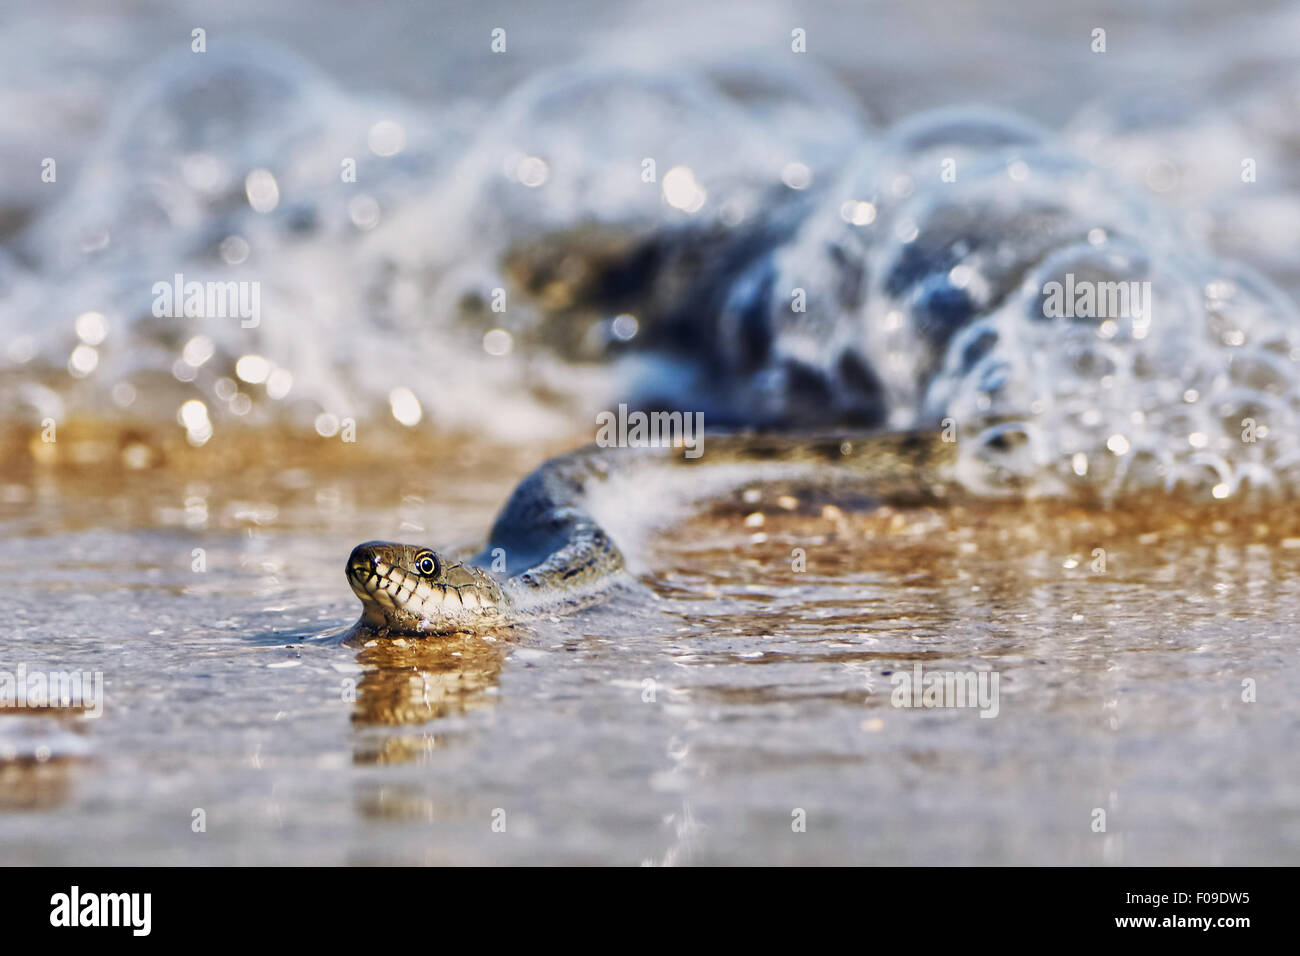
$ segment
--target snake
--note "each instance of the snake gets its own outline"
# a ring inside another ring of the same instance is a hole
[[[554,342],[587,343],[614,309],[652,299],[646,321],[639,367],[649,382],[627,381],[628,398],[641,408],[695,409],[716,425],[766,431],[713,433],[698,459],[672,448],[586,446],[546,461],[522,480],[501,509],[481,554],[463,561],[424,545],[371,541],[357,546],[347,560],[347,579],[364,606],[357,628],[381,635],[435,635],[495,628],[588,605],[629,577],[629,512],[666,520],[668,512],[767,478],[836,485],[882,503],[947,498],[981,485],[979,452],[959,458],[946,431],[872,431],[893,422],[944,421],[959,398],[974,410],[962,426],[999,455],[1029,442],[1016,420],[1034,411],[1029,395],[1019,409],[1013,364],[1031,365],[1030,352],[995,349],[1021,335],[1029,343],[1054,328],[1070,355],[1092,355],[1096,345],[1085,325],[1049,326],[1036,290],[1067,267],[1106,277],[1160,275],[1143,249],[1163,243],[1163,221],[1117,184],[1051,148],[1043,132],[1011,116],[937,112],[900,124],[880,153],[847,170],[841,187],[872,215],[859,229],[834,191],[821,212],[774,213],[727,240],[671,231],[640,245],[581,228],[520,244],[506,258],[506,270],[552,321]],[[912,197],[910,188],[932,178],[930,163],[961,155],[969,168],[961,186],[932,184]],[[1067,365],[1049,392],[1077,400],[1084,372]],[[998,482],[1013,490],[1022,479],[1015,467],[997,468]],[[787,295],[811,288],[819,301],[795,307]],[[1012,167],[1030,169],[1026,187],[1010,187]],[[1207,326],[1218,340],[1218,313],[1206,307]],[[1134,347],[1134,370],[1155,360]],[[816,434],[835,427],[868,431]]]
[[[493,524],[483,552],[464,561],[424,545],[375,540],[356,545],[346,561],[346,579],[363,606],[352,637],[424,637],[489,631],[591,605],[612,586],[629,578],[629,566],[624,547],[608,524],[638,509],[665,516],[655,505],[654,489],[664,489],[663,499],[684,508],[758,481],[794,481],[893,505],[949,500],[957,488],[955,444],[938,432],[900,432],[807,436],[748,434],[706,435],[702,453],[693,459],[674,447],[607,447],[594,443],[547,460],[518,483]],[[626,506],[630,495],[641,500],[632,510]]]

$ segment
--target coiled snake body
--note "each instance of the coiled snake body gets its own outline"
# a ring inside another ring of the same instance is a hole
[[[428,547],[374,540],[355,547],[345,567],[349,583],[364,605],[357,628],[377,636],[432,635],[494,628],[589,603],[625,572],[625,556],[600,519],[598,502],[625,512],[626,494],[644,495],[646,488],[669,481],[674,502],[697,501],[754,481],[785,479],[840,488],[881,501],[922,500],[945,496],[953,475],[955,446],[936,434],[893,433],[867,436],[785,437],[742,435],[709,436],[703,456],[691,460],[672,448],[604,448],[590,445],[546,461],[519,484],[494,523],[485,552],[471,562],[454,562]]]

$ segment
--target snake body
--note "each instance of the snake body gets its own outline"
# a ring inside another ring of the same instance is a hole
[[[608,448],[590,445],[548,460],[520,482],[495,521],[485,550],[472,561],[455,561],[425,546],[379,541],[364,542],[352,551],[345,569],[349,583],[364,605],[358,628],[378,636],[424,636],[490,629],[588,604],[626,571],[625,555],[598,516],[600,500],[612,498],[623,512],[627,494],[642,495],[653,485],[671,482],[674,502],[696,501],[757,480],[786,479],[839,488],[880,501],[925,500],[945,496],[953,476],[955,446],[934,433],[892,433],[864,436],[787,437],[752,435],[710,435],[704,455],[693,460],[670,448]]]

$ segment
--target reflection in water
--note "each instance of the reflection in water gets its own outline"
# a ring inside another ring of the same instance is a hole
[[[65,804],[72,792],[74,769],[80,761],[62,756],[40,760],[35,757],[24,756],[13,760],[0,761],[0,812],[50,810]]]
[[[856,511],[846,503],[752,488],[643,545],[641,582],[580,613],[485,637],[371,644],[301,641],[296,636],[357,615],[338,565],[351,544],[400,521],[398,492],[379,515],[361,508],[368,496],[340,478],[340,505],[319,511],[313,493],[273,498],[280,515],[254,539],[215,493],[208,497],[209,528],[200,536],[87,530],[79,523],[11,556],[15,620],[28,622],[22,656],[127,674],[104,721],[0,712],[0,857],[60,863],[76,848],[96,861],[158,862],[188,854],[155,821],[177,809],[177,771],[188,774],[226,821],[199,844],[214,862],[753,864],[834,862],[1165,863],[1293,861],[1297,778],[1290,752],[1300,691],[1300,510],[1182,509],[1172,500],[1119,510],[1034,501]],[[968,709],[894,708],[892,678],[919,661],[927,670],[999,672],[1001,701],[996,721]],[[428,525],[459,541],[488,522],[496,496],[450,504],[408,475],[406,488],[430,501]],[[86,505],[61,492],[32,511],[56,527]],[[105,627],[83,630],[74,591],[92,594]],[[360,682],[348,722],[336,708],[340,673]],[[283,598],[260,599],[261,564],[275,561]],[[272,638],[294,643],[302,665],[285,671]],[[207,577],[190,572],[191,548],[207,546]],[[1105,835],[1090,829],[1096,808],[1109,816]],[[794,809],[807,811],[807,832],[791,831]],[[1257,704],[1243,699],[1245,679],[1260,687]],[[17,732],[37,716],[46,723],[38,735]],[[495,809],[507,811],[509,830],[493,830]]]
[[[705,828],[696,818],[689,802],[684,802],[680,810],[666,816],[663,820],[663,827],[673,835],[668,845],[660,857],[643,859],[641,866],[671,866],[688,865],[692,862]]]
[[[505,632],[497,634],[463,635],[425,639],[370,640],[364,635],[350,637],[346,643],[359,647],[357,661],[363,668],[352,718],[358,728],[381,728],[420,725],[495,705],[498,679],[510,645]],[[432,798],[421,786],[386,779],[362,783],[355,796],[357,813],[363,819],[434,821],[457,814],[462,809]],[[429,763],[448,739],[446,735],[427,731],[413,734],[377,733],[373,730],[357,733],[353,749],[353,764],[386,766]]]
[[[77,769],[88,761],[89,748],[84,738],[88,725],[82,720],[71,719],[81,716],[82,708],[62,708],[38,707],[19,710],[0,709],[0,812],[50,810],[64,805],[73,793]]]
[[[494,705],[498,679],[509,645],[505,631],[497,634],[461,635],[431,639],[370,640],[353,638],[348,643],[360,645],[356,659],[363,669],[352,721],[362,727],[418,725]],[[418,761],[440,745],[439,734],[424,733],[416,735],[363,736],[357,743],[353,761],[362,764],[388,764]]]

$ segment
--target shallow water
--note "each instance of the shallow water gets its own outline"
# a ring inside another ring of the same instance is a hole
[[[202,487],[136,479],[133,493],[63,479],[60,487],[6,484],[3,517],[13,626],[9,657],[35,669],[103,671],[102,717],[0,712],[0,843],[6,863],[765,863],[1290,863],[1300,842],[1300,769],[1291,757],[1297,727],[1300,525],[1289,514],[1234,522],[1232,511],[1096,511],[1058,506],[959,505],[947,510],[842,510],[825,500],[754,487],[655,539],[643,557],[650,570],[593,609],[476,638],[346,647],[337,638],[359,608],[344,583],[341,557],[357,539],[405,526],[406,537],[470,544],[488,522],[511,475],[478,462],[368,485],[349,474],[296,476],[288,490],[252,479]],[[891,676],[919,664],[926,669],[998,674],[998,711],[893,707]],[[192,548],[205,549],[206,571],[192,571]],[[1097,807],[1108,814],[1105,834],[1090,829]],[[1243,703],[1243,679],[1255,682],[1257,702]],[[191,832],[195,810],[203,810],[206,832]],[[807,830],[791,831],[801,809]]]

